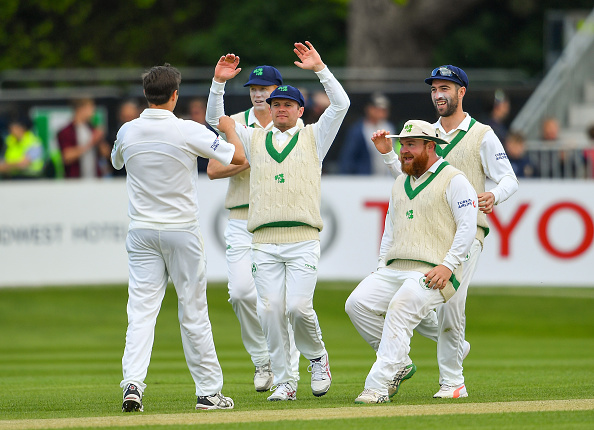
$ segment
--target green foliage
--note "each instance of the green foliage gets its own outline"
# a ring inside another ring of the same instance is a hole
[[[505,0],[507,1],[485,2],[459,21],[451,24],[448,34],[439,41],[433,55],[435,64],[455,64],[465,68],[518,68],[523,69],[533,75],[540,74],[544,65],[544,50],[543,45],[545,21],[545,15],[548,10],[592,10],[592,0],[575,0],[570,3],[564,0],[527,1]]]
[[[295,41],[310,40],[322,52],[325,62],[334,67],[346,64],[349,0],[304,0],[300,2],[281,2],[265,0],[232,0],[179,2],[174,0],[138,0],[130,1],[108,0],[3,0],[0,5],[0,69],[99,67],[144,67],[169,62],[177,66],[212,66],[223,53],[234,52],[242,57],[243,65],[272,64],[279,66],[291,65],[295,59],[292,48]],[[433,55],[435,64],[455,63],[465,67],[496,68],[520,68],[537,75],[543,69],[543,31],[545,12],[551,9],[592,9],[591,0],[575,0],[570,3],[564,0],[526,1],[507,0],[494,2],[483,2],[458,22],[452,23],[448,32],[439,42]],[[400,6],[408,5],[410,0],[391,0]]]
[[[253,63],[292,64],[294,55],[292,51],[293,43],[307,38],[320,47],[326,61],[332,64],[342,64],[345,56],[345,27],[346,5],[332,0],[311,0],[283,3],[260,0],[237,0],[178,2],[167,0],[138,0],[134,1],[102,0],[31,0],[24,2],[5,0],[0,7],[0,69],[39,68],[147,66],[169,62],[177,66],[212,66],[223,53],[235,51]]]

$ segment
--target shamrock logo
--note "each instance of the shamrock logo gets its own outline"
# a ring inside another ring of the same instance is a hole
[[[263,73],[263,69],[261,68],[258,68],[254,69],[253,73],[258,76],[261,76]]]
[[[275,175],[275,180],[279,183],[284,183],[285,181],[284,174],[280,173],[282,174]]]
[[[276,88],[278,89],[276,90],[280,91],[284,91],[284,92],[288,91],[288,90],[287,86],[280,86]]]
[[[412,209],[406,212],[406,217],[409,219],[413,219],[414,216],[413,211]]]
[[[409,124],[404,127],[404,128],[406,132],[411,133],[412,131],[412,124]]]

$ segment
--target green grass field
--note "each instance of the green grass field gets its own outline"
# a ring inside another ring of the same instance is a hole
[[[593,400],[582,410],[561,410],[544,406],[535,410],[514,410],[515,402],[567,400],[594,399],[594,288],[471,288],[467,302],[467,338],[473,347],[464,364],[469,397],[461,400],[436,400],[431,397],[439,387],[434,343],[418,335],[413,338],[411,356],[418,368],[416,375],[404,384],[392,403],[383,405],[355,405],[353,401],[362,389],[366,375],[374,360],[374,352],[358,335],[344,311],[344,303],[355,283],[321,283],[316,289],[315,305],[330,358],[333,377],[332,388],[326,396],[317,399],[311,393],[306,361],[302,358],[300,383],[296,402],[266,402],[267,394],[253,391],[253,366],[241,343],[238,323],[227,299],[226,286],[212,283],[208,292],[210,315],[218,354],[225,377],[224,393],[235,400],[235,411],[195,412],[194,385],[184,361],[176,313],[177,300],[172,286],[168,289],[157,325],[156,336],[144,400],[145,413],[122,415],[121,410],[121,357],[124,346],[127,292],[125,286],[27,289],[0,289],[0,428],[133,428],[142,425],[152,428],[189,428],[204,423],[201,427],[254,429],[269,425],[282,425],[290,419],[290,429],[314,428],[322,425],[327,429],[374,428],[458,428],[537,429],[594,428]],[[473,411],[490,403],[495,410]]]

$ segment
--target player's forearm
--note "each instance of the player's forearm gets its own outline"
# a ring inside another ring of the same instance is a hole
[[[235,151],[232,159],[230,164],[235,165],[243,165],[247,162],[242,142],[234,129],[231,128],[227,130],[227,141],[235,146]]]
[[[491,190],[487,190],[493,193],[495,200],[495,205],[503,202],[513,195],[519,188],[519,183],[515,175],[513,176],[507,175],[502,177],[498,185]]]
[[[210,158],[207,168],[207,174],[210,180],[217,179],[221,179],[231,177],[246,170],[250,167],[249,163],[247,161],[241,165],[237,165],[231,164],[228,166],[224,166],[216,160]]]
[[[474,189],[468,181],[463,175],[456,175],[450,182],[446,190],[446,197],[456,225],[456,232],[450,249],[444,259],[443,265],[453,271],[465,260],[468,253],[476,236],[477,228],[478,204],[478,198]]]
[[[207,103],[206,116],[206,120],[209,125],[214,128],[218,130],[218,125],[220,117],[225,115],[224,102],[224,93],[225,83],[219,83],[213,80],[211,86]]]
[[[323,113],[314,125],[316,140],[318,147],[318,154],[321,160],[323,160],[334,140],[350,106],[350,100],[345,90],[327,67],[317,74],[326,92],[330,101],[330,105]]]
[[[393,178],[396,179],[402,172],[401,164],[394,150],[382,155],[382,157]]]

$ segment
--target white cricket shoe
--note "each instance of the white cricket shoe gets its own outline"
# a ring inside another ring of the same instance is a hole
[[[254,385],[257,392],[263,392],[268,391],[272,386],[274,377],[270,363],[260,366],[256,366],[254,376]]]
[[[331,374],[329,366],[328,355],[326,354],[317,359],[311,360],[307,370],[311,373],[311,386],[313,395],[318,397],[326,394],[330,388],[331,382]]]
[[[355,404],[368,404],[385,403],[390,402],[389,396],[379,394],[373,390],[369,389],[364,389],[362,393],[355,399]]]
[[[273,394],[268,397],[268,401],[283,401],[296,400],[296,388],[292,384],[288,382],[284,382],[277,385],[274,390]]]
[[[463,384],[457,386],[453,386],[445,384],[442,384],[439,391],[432,397],[437,398],[461,398],[468,397],[468,394],[465,385]]]
[[[196,409],[199,410],[226,409],[234,409],[234,403],[232,399],[223,395],[220,392],[210,396],[198,396],[197,399]]]
[[[388,383],[388,394],[391,399],[398,391],[400,386],[405,380],[409,379],[413,376],[417,369],[413,362],[399,370],[393,380]]]
[[[468,341],[464,340],[463,352],[463,356],[462,359],[465,360],[465,359],[468,355],[470,351],[471,347],[470,343]]]

